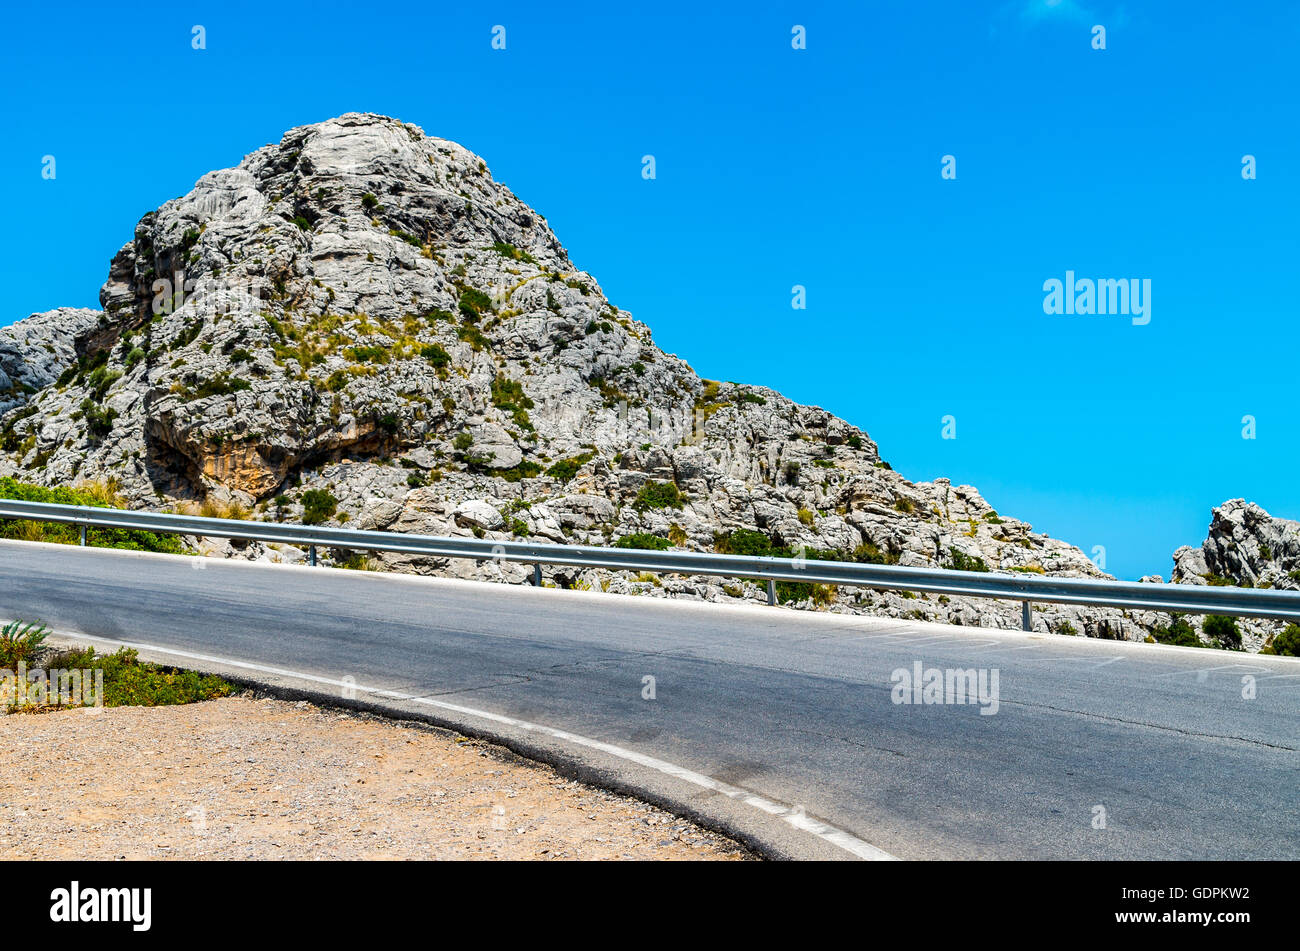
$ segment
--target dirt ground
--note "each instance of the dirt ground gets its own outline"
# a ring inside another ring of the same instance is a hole
[[[733,842],[648,805],[564,779],[549,768],[520,759],[499,747],[423,726],[246,695],[182,706],[114,708],[0,716],[0,853],[8,859],[743,859],[751,856]]]

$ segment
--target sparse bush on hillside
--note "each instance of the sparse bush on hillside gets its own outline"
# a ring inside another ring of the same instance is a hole
[[[1241,633],[1234,618],[1222,615],[1207,615],[1202,623],[1202,633],[1213,645],[1222,649],[1240,650],[1242,642]]]
[[[532,264],[536,263],[533,257],[525,250],[521,250],[510,244],[498,241],[492,245],[492,250],[505,257]]]
[[[470,344],[471,348],[476,352],[490,349],[490,341],[477,326],[470,324],[462,324],[456,328],[457,337],[462,341]]]
[[[381,345],[365,345],[353,347],[349,350],[353,361],[385,364],[389,361],[388,349]]]
[[[426,360],[433,366],[440,369],[447,366],[451,361],[450,355],[440,344],[434,343],[423,346],[420,352],[422,357]]]
[[[112,430],[114,421],[118,416],[118,412],[114,409],[102,406],[90,398],[86,398],[79,406],[87,425],[87,432],[92,441],[99,441],[108,435]]]
[[[666,538],[649,533],[635,533],[623,536],[616,540],[615,547],[623,549],[659,550],[666,550],[670,548],[672,543]]]
[[[494,310],[491,298],[485,293],[472,287],[462,287],[459,295],[458,308],[464,321],[474,323],[484,314]]]
[[[1264,654],[1300,657],[1300,625],[1291,622],[1260,651]]]
[[[854,549],[853,560],[860,563],[875,564],[897,564],[899,556],[889,551],[883,551],[874,543],[868,540]]]
[[[510,379],[501,374],[497,374],[490,385],[491,399],[494,406],[510,413],[515,424],[522,429],[530,431],[534,428],[526,411],[534,407],[534,403],[524,392],[522,385],[518,382]]]
[[[228,395],[250,389],[252,385],[246,380],[230,376],[228,373],[221,373],[211,379],[205,381],[193,388],[187,389],[185,396],[187,401],[191,401],[216,396]]]
[[[949,550],[949,561],[945,567],[953,570],[977,572],[986,572],[990,569],[981,557],[968,555],[955,548]]]
[[[1171,618],[1171,623],[1167,626],[1159,626],[1153,631],[1152,636],[1155,641],[1165,644],[1203,648],[1208,646],[1200,640],[1195,631],[1182,615],[1174,614]]]
[[[594,457],[594,452],[588,452],[579,456],[566,458],[555,463],[547,470],[547,474],[563,482],[567,482],[574,478],[579,469]]]
[[[334,516],[337,510],[338,500],[326,489],[312,489],[303,492],[301,498],[303,509],[302,523],[308,525],[320,524]]]
[[[640,489],[633,503],[633,507],[639,511],[643,511],[647,509],[676,508],[681,509],[684,503],[684,497],[674,482],[652,482],[645,485]]]

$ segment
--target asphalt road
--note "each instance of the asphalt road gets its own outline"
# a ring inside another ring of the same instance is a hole
[[[441,718],[512,738],[538,734],[519,720],[554,728],[538,744],[679,802],[699,815],[721,817],[762,842],[773,828],[785,829],[785,855],[844,855],[832,839],[800,830],[800,816],[830,825],[898,858],[1207,859],[1300,857],[1300,661],[744,606],[734,607],[324,569],[289,568],[0,541],[0,618],[40,619],[55,629],[302,673],[322,683],[352,682],[438,703]],[[895,704],[892,673],[922,667],[998,671],[998,711],[982,716],[979,704]],[[729,797],[672,776],[665,763],[731,787]],[[654,699],[645,699],[646,677],[654,677]],[[774,818],[772,803],[793,810]],[[737,789],[762,798],[747,804]]]

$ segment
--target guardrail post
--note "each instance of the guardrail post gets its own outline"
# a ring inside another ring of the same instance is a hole
[[[317,560],[316,545],[308,545],[308,566],[316,566]]]
[[[766,583],[766,588],[768,604],[770,606],[776,606],[776,592],[775,581],[769,578]]]
[[[83,524],[79,526],[79,545],[84,548],[87,544],[87,526]]]
[[[1032,617],[1031,602],[1027,601],[1022,601],[1022,630],[1027,631],[1032,631]]]
[[[542,587],[542,567],[540,563],[536,563],[533,567],[533,576],[532,583],[534,587]]]

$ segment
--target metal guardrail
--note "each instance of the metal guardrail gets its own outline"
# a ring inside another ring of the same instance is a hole
[[[277,542],[307,547],[309,563],[315,565],[317,547],[401,553],[424,556],[533,563],[535,585],[540,585],[542,564],[760,579],[766,581],[769,604],[775,603],[775,581],[808,582],[1022,601],[1022,627],[1031,630],[1032,602],[1080,604],[1185,613],[1300,620],[1300,591],[1172,584],[1157,584],[826,561],[455,538],[282,523],[210,518],[150,512],[0,499],[0,518],[33,520],[81,525],[81,544],[85,545],[87,526],[140,530],[183,535]]]

